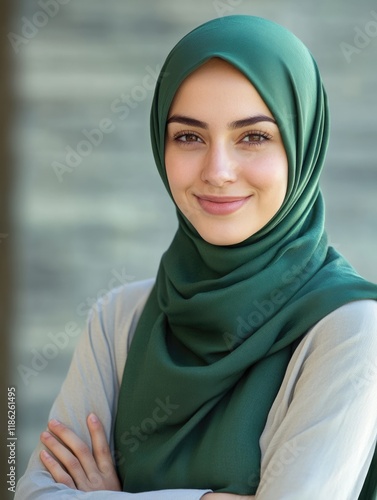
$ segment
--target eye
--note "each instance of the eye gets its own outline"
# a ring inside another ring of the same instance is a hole
[[[240,142],[249,145],[260,145],[267,141],[271,140],[272,136],[269,134],[265,132],[261,131],[248,131],[242,137]]]
[[[204,141],[198,135],[192,132],[187,131],[183,131],[178,133],[173,136],[173,140],[182,143],[186,144],[191,143],[198,143],[198,142],[202,143]]]

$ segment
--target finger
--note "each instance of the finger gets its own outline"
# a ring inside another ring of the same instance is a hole
[[[71,477],[61,466],[46,450],[42,450],[40,454],[40,458],[43,464],[57,483],[61,483],[72,489],[76,489],[75,483]]]
[[[93,452],[94,457],[98,467],[100,471],[104,473],[111,472],[114,470],[113,460],[107,438],[102,424],[98,418],[95,414],[91,413],[87,419],[88,428],[91,436]]]
[[[91,450],[84,441],[83,441],[71,430],[63,424],[54,419],[48,422],[48,429],[63,443],[65,450],[69,452],[69,454],[59,448],[58,449],[66,460],[68,460],[68,463],[62,462],[67,469],[69,473],[77,471],[83,470],[88,477],[93,471],[97,471],[97,467]],[[54,450],[51,450],[57,457],[60,461],[60,457],[55,454]]]
[[[77,487],[79,488],[87,483],[87,479],[86,474],[82,467],[80,462],[76,456],[62,443],[58,441],[58,439],[49,432],[46,431],[41,434],[41,441],[45,446],[65,468],[68,474],[72,479]]]

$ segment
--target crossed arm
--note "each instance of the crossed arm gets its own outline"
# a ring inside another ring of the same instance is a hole
[[[49,421],[48,430],[41,433],[41,441],[49,451],[44,450],[40,451],[40,459],[55,481],[73,489],[84,491],[122,491],[119,479],[114,466],[110,450],[102,424],[95,414],[91,413],[87,419],[87,426],[90,434],[92,445],[92,450],[70,429],[55,419]],[[205,500],[253,500],[255,496],[244,496],[226,493],[206,493],[200,499]]]

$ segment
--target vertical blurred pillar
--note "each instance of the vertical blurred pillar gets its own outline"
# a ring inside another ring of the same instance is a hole
[[[9,133],[11,117],[11,107],[10,50],[7,35],[9,31],[11,0],[1,0],[0,5],[0,156],[1,160],[0,169],[0,366],[1,408],[7,407],[7,388],[9,384],[9,373],[10,365],[9,361],[10,345],[9,334],[11,301],[10,264],[10,252],[11,230],[9,226],[10,220],[10,188],[11,166]],[[3,471],[9,471],[8,458],[8,449],[6,445],[7,429],[7,411],[0,411],[0,434],[1,438],[0,455],[0,471],[2,471],[2,487],[2,498],[7,498],[8,488],[6,475]]]

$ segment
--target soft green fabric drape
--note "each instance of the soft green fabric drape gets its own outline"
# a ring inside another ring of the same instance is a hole
[[[289,163],[289,183],[286,198],[280,210],[264,228],[240,244],[229,246],[214,246],[203,240],[183,215],[177,210],[179,226],[172,243],[162,258],[156,282],[137,326],[124,371],[115,426],[115,446],[118,453],[118,468],[125,491],[134,492],[171,488],[211,488],[217,491],[251,495],[256,492],[260,468],[259,440],[269,411],[281,384],[295,343],[312,326],[326,315],[347,302],[377,297],[377,287],[360,278],[344,258],[328,245],[324,225],[324,205],[318,183],[326,152],[329,135],[328,105],[318,69],[307,49],[294,35],[281,26],[264,19],[248,16],[231,16],[210,21],[192,31],[177,44],[167,58],[156,88],[151,115],[151,133],[153,150],[158,170],[170,195],[164,162],[164,149],[166,122],[170,106],[181,81],[212,56],[222,58],[238,68],[257,89],[274,116],[281,132]],[[376,473],[369,478],[371,491],[376,491]],[[372,492],[361,497],[370,500]]]

